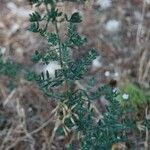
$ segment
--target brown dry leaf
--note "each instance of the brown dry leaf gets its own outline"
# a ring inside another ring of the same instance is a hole
[[[115,143],[117,144],[113,144],[112,149],[113,150],[126,150],[127,147],[126,146],[124,143]]]

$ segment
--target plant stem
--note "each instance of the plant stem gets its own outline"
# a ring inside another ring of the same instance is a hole
[[[57,20],[55,18],[54,24],[57,36],[58,36],[58,41],[59,49],[60,63],[61,67],[63,67],[62,53],[61,48],[61,43],[60,39],[59,32],[57,24]],[[47,14],[50,14],[50,12],[48,8],[48,5],[45,5],[46,7]],[[49,15],[48,18],[46,25],[46,29],[50,20]],[[54,9],[55,11],[56,6],[55,5],[51,5],[51,9]]]
[[[61,43],[60,39],[59,32],[57,24],[57,21],[54,22],[54,23],[57,36],[58,36],[58,42],[59,48],[60,62],[61,67],[63,67],[62,53],[61,48]]]

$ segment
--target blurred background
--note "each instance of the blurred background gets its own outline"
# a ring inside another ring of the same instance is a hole
[[[84,4],[80,3],[60,3],[58,7],[62,10],[70,14],[76,11],[79,11],[83,18],[83,22],[79,26],[78,31],[87,37],[88,41],[86,46],[78,50],[74,50],[73,55],[74,59],[79,58],[91,48],[96,48],[99,55],[93,62],[89,68],[89,70],[85,77],[85,82],[94,76],[97,80],[97,86],[105,84],[109,84],[111,85],[120,91],[121,95],[118,99],[126,100],[130,99],[133,105],[137,105],[142,104],[139,112],[144,115],[146,110],[148,116],[148,105],[145,105],[145,102],[149,102],[150,94],[150,0],[90,0]],[[47,141],[53,127],[53,121],[48,119],[51,115],[51,111],[55,105],[40,91],[36,84],[32,84],[24,79],[19,73],[23,71],[19,71],[13,76],[1,73],[3,69],[0,69],[0,150],[34,150],[46,150]],[[34,33],[32,33],[27,30],[29,25],[29,14],[36,10],[35,6],[31,4],[28,0],[0,0],[0,49],[4,63],[8,58],[18,65],[15,69],[23,68],[23,70],[30,68],[36,70],[37,66],[31,61],[31,57],[35,50],[45,50],[48,46],[46,40]],[[41,132],[37,131],[29,136],[26,131],[31,132],[44,124],[46,120],[52,125],[45,127]],[[143,138],[137,138],[135,134],[130,137],[137,145],[138,150],[142,144]],[[62,143],[61,139],[55,139],[55,145],[53,145],[53,149],[62,149],[64,141]],[[59,27],[62,40],[63,38],[65,25]],[[22,136],[21,133],[28,136]],[[40,8],[41,12],[44,8]]]

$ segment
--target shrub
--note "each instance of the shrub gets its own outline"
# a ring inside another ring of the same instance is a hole
[[[30,15],[30,19],[31,24],[29,30],[35,33],[37,33],[46,38],[48,42],[49,48],[46,53],[41,53],[40,51],[36,51],[32,58],[33,61],[37,62],[41,61],[45,64],[48,64],[52,61],[57,61],[60,65],[60,69],[56,69],[53,78],[50,74],[48,70],[45,73],[43,72],[39,75],[32,73],[29,74],[29,79],[32,80],[34,79],[46,95],[50,97],[54,101],[57,103],[56,108],[51,112],[55,119],[55,126],[53,130],[51,140],[53,141],[55,136],[61,135],[66,136],[72,132],[79,138],[76,138],[79,144],[77,149],[86,150],[108,150],[112,148],[113,144],[121,142],[125,142],[127,139],[127,134],[134,126],[133,122],[126,117],[123,117],[126,111],[122,109],[119,102],[116,100],[117,92],[114,92],[112,88],[108,86],[99,87],[94,91],[89,90],[94,86],[90,81],[88,87],[92,87],[87,89],[79,83],[84,77],[91,62],[97,57],[97,53],[95,49],[90,50],[80,59],[74,60],[71,55],[70,55],[74,48],[78,49],[86,44],[86,38],[82,36],[78,33],[77,26],[83,20],[78,12],[73,13],[71,16],[60,11],[57,7],[58,0],[34,0],[35,5],[38,7],[41,5],[45,6],[46,14],[40,14],[39,12],[35,12]],[[96,107],[93,103],[94,101],[99,100],[101,96],[105,96],[110,105],[106,106],[106,111],[102,114]],[[68,26],[66,33],[65,40],[61,40],[58,24],[61,25],[62,22],[67,22]],[[71,140],[65,148],[72,149],[76,146]],[[54,27],[55,31],[51,32],[50,33],[48,29],[50,25]],[[43,22],[45,23],[43,28]]]

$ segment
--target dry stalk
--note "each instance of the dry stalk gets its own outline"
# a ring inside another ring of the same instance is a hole
[[[140,22],[138,26],[136,38],[136,43],[135,50],[137,50],[141,51],[139,47],[140,45],[140,41],[141,33],[143,25],[145,10],[146,4],[146,0],[144,0],[143,3],[142,10],[142,14]],[[139,68],[138,73],[138,81],[141,81],[143,69],[143,66],[145,58],[145,51],[144,51],[140,60]],[[138,53],[140,53],[139,51]]]
[[[145,80],[148,76],[148,74],[150,70],[150,59],[149,59],[144,72],[142,79],[142,81],[146,81]]]
[[[55,123],[54,128],[52,132],[51,137],[49,143],[50,146],[52,146],[52,143],[54,139],[56,132],[61,123],[60,124],[60,120],[57,116]]]
[[[48,136],[49,132],[48,134],[45,130],[42,130],[43,135],[45,139],[45,141],[42,145],[42,150],[46,150],[46,148],[49,150],[51,149],[51,146],[49,142],[49,134]]]
[[[144,146],[144,150],[149,150],[149,142],[148,144],[149,136],[149,131],[146,127],[145,131],[146,129],[145,134],[145,139]]]
[[[138,76],[138,78],[139,84],[142,80],[143,72],[144,64],[147,54],[147,53],[146,49],[142,54],[139,65]]]
[[[17,143],[21,142],[19,140],[26,141],[26,139],[29,139],[27,141],[29,141],[31,150],[36,150],[34,148],[35,144],[35,140],[34,139],[31,135],[27,130],[26,117],[24,108],[21,106],[20,101],[17,97],[17,103],[16,107],[19,118],[20,126],[20,131],[24,133],[26,136],[25,137],[20,139],[20,136],[19,138],[17,142]],[[12,144],[12,146],[10,146],[12,149],[13,145],[15,144]],[[9,150],[11,148],[7,149]]]
[[[52,118],[50,118],[45,122],[38,128],[29,133],[30,134],[32,135],[39,132],[44,128],[50,123]]]
[[[10,140],[10,136],[13,131],[13,126],[11,126],[4,139],[0,147],[0,150],[4,150],[5,146],[6,143]]]
[[[8,96],[3,103],[4,108],[5,107],[7,103],[11,100],[17,91],[17,89],[16,89],[12,90],[12,91]]]
[[[141,19],[139,25],[138,26],[136,38],[136,48],[137,50],[140,45],[140,38],[143,25],[144,18],[146,7],[146,0],[143,0],[142,13]]]

